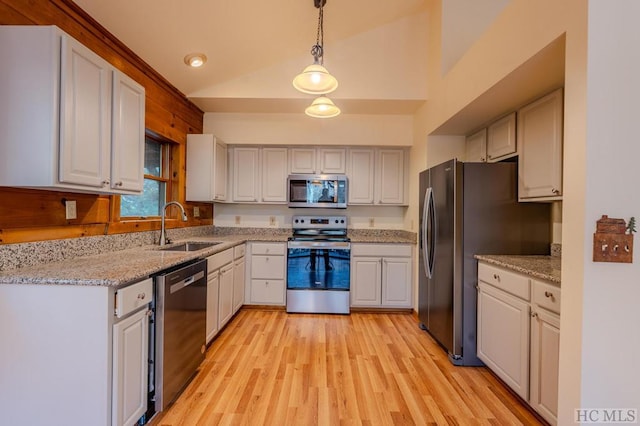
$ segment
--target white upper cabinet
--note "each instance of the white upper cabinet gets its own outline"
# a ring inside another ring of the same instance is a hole
[[[260,196],[259,191],[260,165],[259,158],[260,149],[256,147],[234,147],[233,152],[233,202],[258,202]]]
[[[186,150],[186,201],[227,201],[227,183],[228,165],[227,145],[211,134],[188,134]]]
[[[316,169],[322,174],[344,174],[346,171],[346,150],[342,148],[320,148],[318,151],[318,157],[319,163]]]
[[[405,189],[407,185],[406,179],[405,160],[407,151],[404,149],[385,148],[377,150],[376,181],[376,204],[391,205],[403,205],[406,203],[405,198]]]
[[[506,116],[491,124],[487,130],[487,159],[490,163],[517,155],[516,132],[516,116],[515,112]]]
[[[465,162],[487,162],[487,129],[483,127],[483,129],[471,135],[466,138],[465,149]]]
[[[54,26],[0,26],[0,92],[4,101],[0,106],[0,122],[2,122],[3,142],[0,146],[0,157],[13,159],[0,169],[0,186],[30,187],[81,192],[135,194],[142,190],[144,159],[144,88],[120,72],[99,56]]]
[[[371,148],[351,148],[348,150],[347,161],[348,188],[348,204],[372,204],[374,200],[374,181],[375,159],[375,150]]]
[[[287,148],[281,147],[277,148],[262,148],[262,196],[261,198],[263,202],[284,203],[287,201],[287,178],[288,174],[287,169]]]
[[[139,192],[143,190],[144,171],[140,164],[144,164],[144,143],[132,143],[132,141],[144,141],[145,127],[144,121],[145,113],[145,92],[143,87],[122,73],[116,71],[113,75],[112,148],[111,174],[112,178],[111,183],[112,188],[127,191]]]
[[[346,170],[346,150],[343,148],[289,148],[290,166],[290,172],[293,174],[344,174]]]
[[[290,172],[293,174],[311,174],[316,173],[316,148],[289,148],[290,168]]]
[[[518,111],[518,142],[520,146],[519,173],[519,201],[542,201],[562,199],[563,117],[563,109],[562,88],[524,107]]]

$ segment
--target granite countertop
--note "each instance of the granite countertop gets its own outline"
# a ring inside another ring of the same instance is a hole
[[[247,231],[243,232],[236,228],[233,233],[224,233],[189,237],[175,240],[172,245],[176,245],[186,241],[199,242],[218,242],[215,246],[192,252],[168,251],[160,249],[158,245],[147,245],[84,256],[53,262],[0,271],[0,284],[78,285],[93,286],[118,286],[146,278],[159,272],[196,259],[207,257],[248,241],[286,242],[291,233],[268,233]],[[383,243],[415,243],[415,237],[411,238],[411,233],[399,232],[378,232],[370,233],[357,231],[348,233],[352,242]]]
[[[528,275],[532,277],[551,282],[560,285],[561,279],[561,258],[557,256],[529,255],[476,255],[475,258],[481,261]]]

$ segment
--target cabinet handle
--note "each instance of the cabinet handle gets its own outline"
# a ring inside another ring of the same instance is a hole
[[[488,159],[492,159],[493,158],[492,155],[488,155],[488,157],[487,155]]]
[[[553,194],[558,195],[559,195],[560,192],[561,191],[555,188],[551,188],[553,189],[551,190]]]
[[[110,183],[110,181],[108,180],[104,180],[103,182],[102,180],[102,185],[104,186],[108,186]]]
[[[141,293],[137,295],[137,298],[141,300],[144,300],[146,296],[146,294],[145,293]]]
[[[265,281],[265,285],[269,286],[267,285],[269,285],[269,281]]]
[[[268,262],[269,261],[269,257],[266,257],[265,260],[265,262]]]
[[[486,162],[486,158],[485,157],[481,157],[481,162]]]
[[[500,280],[500,276],[498,274],[494,274],[493,277],[493,278],[499,282]]]
[[[146,314],[148,317],[152,317],[153,313],[153,311],[152,310],[148,310],[146,313]]]
[[[123,182],[119,181],[121,182],[117,182],[116,181],[115,186],[120,187],[124,186],[123,185]]]
[[[544,297],[551,298],[553,301],[554,297],[554,296],[552,292],[546,291],[545,291],[544,295],[546,296]]]
[[[532,311],[531,313],[531,317],[534,318],[538,317],[538,314],[537,313]]]

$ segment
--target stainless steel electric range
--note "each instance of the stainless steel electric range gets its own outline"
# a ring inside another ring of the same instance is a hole
[[[350,310],[350,243],[347,234],[347,216],[294,216],[292,220],[293,234],[288,241],[287,264],[287,287],[286,308],[287,312],[349,314]]]

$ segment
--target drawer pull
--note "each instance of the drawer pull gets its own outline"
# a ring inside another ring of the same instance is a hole
[[[546,296],[544,297],[551,298],[553,301],[554,297],[554,296],[552,292],[546,291],[545,291],[544,295]]]
[[[139,293],[137,296],[138,299],[143,300],[145,299],[146,295],[145,293]]]
[[[535,318],[539,315],[537,313],[532,311],[531,313],[531,317],[534,318]]]
[[[497,274],[493,274],[493,278],[498,281],[500,281],[500,276]]]

